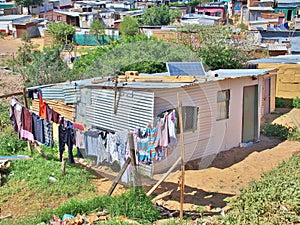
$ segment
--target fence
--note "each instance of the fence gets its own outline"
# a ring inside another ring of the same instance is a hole
[[[95,36],[87,34],[74,34],[73,37],[74,42],[79,45],[95,46],[99,45],[97,41],[96,40]],[[103,36],[99,36],[98,39],[101,45],[104,45],[109,43],[109,41],[111,41],[119,39],[121,37],[118,35],[105,35]]]

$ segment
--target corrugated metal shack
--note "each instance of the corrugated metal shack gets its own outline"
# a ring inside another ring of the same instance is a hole
[[[175,82],[176,77],[164,76],[136,76],[132,78],[119,77],[117,82],[111,80],[103,80],[99,78],[55,85],[42,88],[44,98],[46,102],[57,101],[62,106],[70,107],[72,112],[70,116],[78,123],[83,124],[86,128],[98,127],[116,131],[125,129],[132,131],[139,127],[144,127],[155,122],[156,117],[165,111],[178,108],[177,92],[180,94],[184,110],[184,126],[185,158],[187,162],[201,158],[199,166],[204,167],[208,166],[215,155],[222,151],[238,146],[242,143],[259,140],[260,120],[263,114],[271,112],[275,109],[275,93],[276,69],[246,69],[244,70],[217,70],[203,76],[191,77],[185,80],[185,76]],[[180,155],[180,148],[176,147],[165,159],[154,164],[153,173],[159,173],[165,171],[172,166]]]

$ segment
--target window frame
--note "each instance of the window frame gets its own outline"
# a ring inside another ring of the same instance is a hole
[[[186,132],[194,132],[197,130],[198,126],[198,121],[199,107],[195,106],[182,106],[182,114],[183,130],[184,134]],[[179,134],[180,134],[179,119],[178,107],[177,109],[176,107],[176,133]],[[187,116],[187,108],[192,108],[193,110],[193,115],[191,116]],[[187,122],[186,120],[190,118],[192,118],[191,124],[192,122],[192,127],[186,127]]]
[[[218,91],[217,94],[217,110],[216,121],[219,121],[229,119],[230,103],[230,97],[231,97],[230,93],[230,89],[223,89],[225,90]],[[222,111],[220,107],[225,107],[221,105],[223,104],[221,103],[225,103],[226,116],[224,116],[222,117],[220,112]],[[222,93],[225,93],[225,99],[221,99],[220,101],[220,95],[219,97],[220,92],[223,95]]]

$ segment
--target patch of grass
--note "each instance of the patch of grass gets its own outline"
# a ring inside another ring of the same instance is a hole
[[[142,218],[151,222],[157,220],[159,216],[158,211],[153,205],[151,201],[150,197],[147,196],[145,191],[141,188],[136,188],[138,189],[131,189],[130,192],[121,194],[120,196],[115,197],[115,199],[110,206],[110,207],[109,211],[112,216],[113,217],[122,215],[126,216],[130,218]]]
[[[232,208],[221,222],[228,224],[299,224],[300,222],[300,164],[300,155],[298,155],[281,164],[275,169],[268,173],[266,173],[262,176],[262,180],[258,182],[252,182],[249,187],[243,189],[239,195],[232,198],[228,198],[229,204]]]
[[[68,214],[77,215],[78,213],[82,214],[86,214],[99,211],[107,210],[113,219],[110,221],[104,223],[107,224],[129,224],[125,221],[117,221],[116,218],[123,216],[128,218],[132,218],[142,224],[147,224],[151,225],[153,221],[158,219],[159,215],[158,210],[154,207],[146,193],[143,189],[131,189],[130,191],[119,196],[112,197],[110,196],[97,196],[92,198],[86,199],[73,199],[68,202],[63,204],[55,209],[44,211],[41,214],[34,217],[28,217],[18,220],[16,224],[36,224],[42,222],[48,223],[50,219],[53,214],[61,218],[64,214]],[[97,224],[103,224],[102,222]]]

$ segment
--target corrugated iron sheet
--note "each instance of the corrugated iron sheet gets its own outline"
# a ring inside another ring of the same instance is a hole
[[[122,130],[130,130],[132,131],[136,128],[140,127],[144,127],[153,122],[153,114],[154,96],[153,92],[123,90],[118,90],[116,99],[117,109],[116,114],[114,114],[114,90],[110,89],[95,89],[91,91],[91,96],[90,103],[86,105],[87,126],[95,126],[115,131]]]
[[[203,156],[214,154],[220,151],[219,143],[223,140],[216,141],[213,135],[215,127],[215,118],[213,113],[216,111],[216,94],[220,87],[219,87],[217,82],[209,82],[204,84],[178,90],[157,90],[155,93],[155,116],[160,113],[168,109],[177,108],[178,104],[177,96],[177,92],[179,92],[183,107],[184,106],[194,106],[199,107],[197,130],[193,132],[189,131],[184,133],[185,159],[187,161],[198,159]],[[163,160],[160,162],[155,163],[154,173],[159,173],[167,170],[176,160],[180,155],[180,149],[179,134],[177,146],[172,152],[168,152],[170,155],[167,160]]]
[[[66,104],[75,104],[80,97],[80,89],[79,89],[77,84],[75,83],[70,83],[66,84],[57,85],[49,86],[43,86],[37,87],[34,89],[39,88],[42,90],[43,99],[48,100],[54,100],[52,99],[59,100],[64,100]],[[32,89],[34,88],[30,88],[29,90]]]

